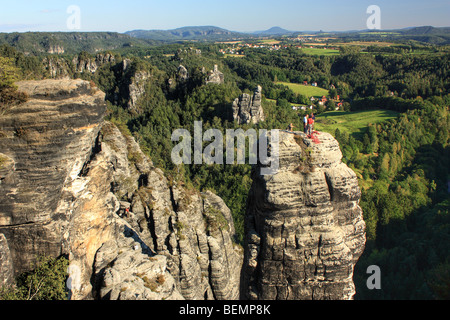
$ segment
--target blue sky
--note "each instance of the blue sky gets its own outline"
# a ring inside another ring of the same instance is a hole
[[[0,8],[0,32],[51,31],[70,31],[67,26],[67,20],[71,16],[67,11],[69,6],[74,5],[80,8],[80,31],[110,31],[123,32],[136,29],[171,29],[184,26],[212,25],[235,31],[251,31],[264,30],[274,26],[279,26],[292,31],[319,30],[330,31],[359,30],[366,29],[366,22],[370,14],[365,13],[369,5],[378,5],[381,10],[381,29],[389,29],[429,25],[438,27],[450,26],[450,0],[369,0],[307,0],[226,0],[222,1],[210,0],[135,0],[124,1],[100,0],[67,0],[15,0],[3,2]]]

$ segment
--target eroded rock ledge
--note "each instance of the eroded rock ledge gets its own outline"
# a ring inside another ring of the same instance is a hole
[[[338,143],[330,134],[320,132],[318,136],[321,143],[317,144],[298,131],[296,135],[280,131],[280,145],[279,149],[280,167],[274,176],[264,176],[260,174],[260,167],[256,168],[253,177],[254,181],[250,193],[246,224],[245,254],[241,298],[246,299],[282,300],[329,299],[336,300],[352,298],[355,292],[353,281],[353,268],[364,248],[365,242],[365,225],[359,204],[360,192],[355,173],[341,162],[342,156]]]

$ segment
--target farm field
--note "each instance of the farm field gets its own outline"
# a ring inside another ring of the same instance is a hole
[[[280,40],[272,39],[264,39],[257,42],[259,43],[269,45],[276,44],[280,44],[281,42]]]
[[[332,49],[314,48],[301,48],[302,52],[308,55],[323,56],[332,56],[339,55],[340,53],[340,51],[336,49]]]
[[[398,112],[387,110],[370,110],[366,111],[351,112],[339,111],[330,111],[316,116],[316,121],[315,130],[327,132],[334,135],[337,128],[342,132],[346,131],[350,134],[358,136],[365,132],[369,124],[379,123],[387,120],[394,119],[398,116]]]
[[[318,87],[314,87],[310,85],[304,86],[306,85],[301,84],[284,82],[276,82],[276,84],[279,84],[284,85],[288,87],[293,90],[294,93],[303,95],[309,97],[313,96],[316,97],[328,96],[329,92],[328,90]]]

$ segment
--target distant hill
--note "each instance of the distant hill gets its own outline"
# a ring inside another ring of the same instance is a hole
[[[214,26],[190,26],[168,30],[135,30],[126,32],[126,34],[139,39],[164,41],[169,42],[189,40],[197,40],[214,41],[253,38],[263,36],[272,36],[289,35],[294,33],[293,31],[289,31],[280,27],[273,27],[267,30],[248,33],[231,31]]]
[[[366,30],[340,31],[330,31],[324,34],[325,38],[331,35],[340,39],[344,39],[347,41],[380,41],[389,42],[389,41],[402,43],[410,41],[416,41],[429,44],[440,45],[446,45],[450,44],[450,27],[441,27],[424,26],[420,27],[412,27],[401,29]],[[316,36],[321,36],[320,31],[319,33],[315,32]]]
[[[199,41],[217,41],[254,38],[271,36],[294,35],[305,33],[321,35],[324,31],[290,31],[278,26],[273,27],[267,30],[251,32],[251,33],[229,31],[225,29],[214,26],[190,26],[168,30],[135,30],[126,32],[127,35],[139,39],[167,42],[173,42],[194,40]],[[326,32],[327,37],[332,34],[340,38],[355,39],[357,40],[362,39],[376,40],[380,37],[380,40],[414,40],[427,43],[436,44],[446,44],[450,43],[450,28],[439,28],[428,26],[422,27],[414,27],[396,30],[362,30],[342,31],[336,32],[332,31]],[[391,36],[385,32],[396,33]],[[380,32],[386,33],[380,36]]]
[[[277,26],[264,31],[260,31],[254,32],[254,34],[265,35],[287,35],[295,33],[296,32],[290,31]]]
[[[403,37],[408,38],[412,40],[434,44],[442,45],[446,44],[450,44],[450,27],[442,27],[438,28],[430,26],[423,26],[421,27],[416,27],[400,30],[399,31]]]
[[[7,44],[22,52],[34,54],[57,53],[73,54],[82,51],[93,53],[100,51],[114,50],[126,47],[147,46],[155,43],[134,38],[128,35],[114,32],[28,32],[24,33],[0,33],[0,45]]]
[[[450,27],[438,27],[440,28],[429,26],[423,26],[421,27],[415,27],[398,30],[397,31],[403,33],[401,34],[410,35],[449,35],[450,33]]]
[[[213,26],[192,26],[186,27],[168,30],[135,30],[124,33],[134,38],[150,40],[167,41],[200,40],[219,40],[238,39],[250,37],[248,34],[230,31],[225,29]]]

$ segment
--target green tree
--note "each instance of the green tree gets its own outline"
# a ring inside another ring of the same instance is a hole
[[[25,102],[27,98],[25,94],[17,91],[17,87],[15,84],[16,81],[20,79],[20,70],[14,65],[14,61],[12,58],[4,57],[0,56],[0,114],[4,110],[9,106],[18,103]]]
[[[19,69],[15,66],[14,61],[12,58],[4,57],[0,56],[0,91],[1,91],[8,88],[13,88],[15,87],[14,82],[18,81],[20,77],[20,69]]]
[[[58,258],[54,258],[42,256],[37,261],[35,269],[32,271],[21,274],[16,280],[16,285],[12,288],[2,288],[0,291],[0,300],[67,300],[67,293],[65,289],[65,283],[67,279],[67,270],[69,262],[66,258],[62,257]]]

